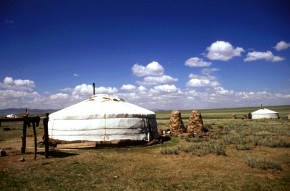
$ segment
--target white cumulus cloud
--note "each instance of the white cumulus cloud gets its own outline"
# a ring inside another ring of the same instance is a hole
[[[17,90],[9,89],[1,90],[0,88],[0,108],[8,108],[15,107],[13,108],[28,107],[32,107],[30,106],[36,107],[40,106],[44,103],[39,101],[43,99],[42,98],[37,92],[33,92],[24,90]]]
[[[73,91],[73,95],[92,95],[93,93],[93,89],[92,85],[82,84],[81,85],[77,85],[74,89]]]
[[[200,72],[205,75],[209,75],[213,72],[219,71],[221,69],[215,68],[205,68]]]
[[[290,43],[288,43],[284,41],[279,41],[281,42],[278,42],[274,48],[278,51],[280,51],[286,49],[290,47]]]
[[[150,89],[150,92],[155,94],[166,93],[177,93],[178,91],[178,90],[175,85],[171,85],[165,84],[167,85],[162,85],[154,86],[154,87]]]
[[[50,98],[54,100],[59,99],[65,99],[69,97],[69,95],[68,94],[58,93],[56,94],[50,95]]]
[[[210,84],[210,80],[206,79],[200,79],[192,78],[194,79],[190,79],[187,83],[186,85],[189,87],[202,87],[209,86]]]
[[[21,79],[15,79],[15,80],[11,77],[5,77],[3,81],[3,83],[0,83],[0,87],[7,89],[21,90],[26,91],[32,91],[32,90],[35,86],[35,85],[34,81],[33,81],[26,79],[25,80]]]
[[[215,89],[217,94],[228,95],[233,95],[235,92],[233,90],[229,90],[225,89],[222,87],[216,87]]]
[[[185,65],[191,67],[208,67],[212,64],[211,62],[207,62],[202,59],[197,57],[192,57],[194,58],[191,58],[185,61]]]
[[[137,82],[141,85],[154,85],[163,84],[170,83],[178,81],[178,79],[167,75],[163,75],[161,76],[148,76],[143,79],[143,81],[141,81]]]
[[[96,88],[96,93],[101,94],[113,94],[118,92],[118,89],[114,87],[100,87]]]
[[[153,61],[146,66],[136,64],[131,68],[134,75],[139,76],[137,77],[150,76],[159,76],[163,75],[164,71],[164,68],[157,62]]]
[[[91,85],[86,84],[82,84],[75,87],[72,94],[75,96],[89,96],[93,94],[93,86]],[[118,91],[118,89],[114,87],[104,87],[100,86],[102,87],[97,87],[95,88],[95,92],[98,94],[110,94],[117,93]]]
[[[186,84],[187,87],[191,87],[195,88],[200,87],[215,87],[220,86],[220,85],[215,76],[207,75],[209,76],[205,76],[199,75],[191,74],[190,73],[189,78],[191,78]]]
[[[138,89],[140,92],[144,92],[147,91],[147,88],[143,86],[139,86]]]
[[[122,85],[120,89],[123,90],[131,91],[136,89],[136,86],[129,84],[126,84]]]
[[[272,52],[271,51],[261,52],[253,51],[255,52],[249,52],[244,60],[245,61],[249,61],[264,60],[268,61],[275,62],[283,61],[285,59],[283,58],[278,56],[274,56]]]
[[[218,60],[227,61],[237,56],[241,56],[241,53],[245,51],[243,48],[239,47],[234,48],[229,42],[221,41],[217,41],[213,43],[212,43],[210,47],[207,47],[207,58],[211,60]]]

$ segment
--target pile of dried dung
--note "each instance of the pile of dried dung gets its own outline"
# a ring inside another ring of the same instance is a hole
[[[170,130],[172,135],[176,135],[176,136],[183,133],[185,131],[184,124],[181,118],[181,113],[178,111],[172,111],[170,115],[170,124],[169,122]]]
[[[203,132],[205,132],[205,127],[204,129],[202,117],[200,112],[196,110],[193,110],[189,118],[187,125],[187,131],[189,134],[194,136],[195,134],[199,134]]]
[[[237,119],[236,115],[234,114],[232,114],[230,118],[231,119]]]

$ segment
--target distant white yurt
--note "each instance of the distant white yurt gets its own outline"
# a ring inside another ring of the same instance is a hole
[[[279,117],[279,113],[265,108],[264,109],[260,109],[256,111],[251,113],[252,117],[252,119],[278,119]]]
[[[65,141],[104,141],[106,142],[123,140],[140,141],[151,141],[149,137],[158,137],[157,123],[155,113],[151,111],[129,103],[120,98],[102,94],[90,96],[90,98],[81,102],[56,112],[49,115],[49,124],[48,122],[49,137],[53,139]]]

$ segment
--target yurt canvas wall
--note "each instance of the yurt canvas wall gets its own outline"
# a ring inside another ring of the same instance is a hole
[[[150,135],[157,137],[158,135],[156,117],[155,113],[151,111],[129,103],[119,98],[106,95],[95,95],[86,100],[49,115],[49,121],[48,125],[49,133],[49,137],[53,139],[67,141],[75,141],[79,140],[84,141],[114,141],[119,140],[150,141]]]
[[[279,116],[278,112],[277,112],[264,108],[265,109],[260,109],[256,111],[251,113],[252,115],[252,119],[275,119],[279,118]]]

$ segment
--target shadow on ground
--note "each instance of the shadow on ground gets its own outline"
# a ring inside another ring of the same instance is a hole
[[[49,151],[49,157],[58,158],[65,158],[67,157],[79,155],[80,154],[72,153],[65,152],[59,151]],[[40,155],[45,155],[45,152],[39,152]]]

